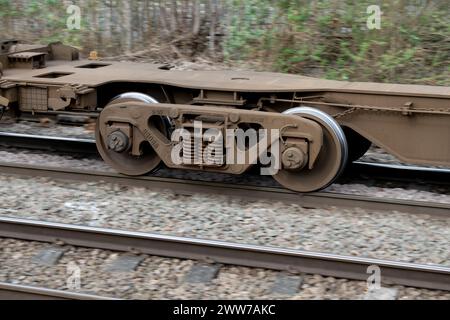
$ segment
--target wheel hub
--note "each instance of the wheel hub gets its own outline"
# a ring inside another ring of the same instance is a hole
[[[107,145],[109,149],[119,153],[124,151],[128,149],[130,146],[130,144],[128,136],[123,132],[119,130],[117,130],[108,135],[107,140]]]
[[[301,169],[305,166],[306,162],[306,158],[304,153],[299,149],[295,147],[289,147],[283,152],[281,160],[282,160],[283,167],[286,169],[293,170],[297,170]]]

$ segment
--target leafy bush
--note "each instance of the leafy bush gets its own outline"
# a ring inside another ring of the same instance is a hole
[[[83,48],[85,53],[95,49],[103,55],[114,55],[155,48],[167,48],[167,59],[177,58],[194,59],[199,56],[205,56],[216,61],[227,61],[234,64],[246,63],[257,69],[303,74],[342,80],[418,83],[450,85],[450,11],[447,0],[397,0],[385,1],[363,0],[219,0],[132,0],[128,1],[110,0],[105,1],[87,0],[77,2],[82,9],[81,30],[68,30],[66,26],[66,7],[72,1],[48,0],[0,0],[0,26],[3,37],[15,37],[20,39],[45,43],[58,40]],[[380,2],[382,13],[380,30],[368,30],[366,24],[368,16],[367,7]]]
[[[245,14],[234,18],[225,42],[225,57],[230,60],[251,61],[254,65],[278,71],[309,74],[326,77],[331,79],[436,84],[450,85],[450,15],[447,1],[391,1],[382,3],[381,29],[368,30],[366,23],[368,16],[366,9],[374,1],[305,1],[301,0],[263,1],[234,1],[234,6],[241,6]],[[250,22],[255,20],[266,22],[255,24]]]

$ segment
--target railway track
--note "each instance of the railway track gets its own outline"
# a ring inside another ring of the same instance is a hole
[[[55,290],[46,288],[23,285],[14,284],[8,283],[0,283],[0,300],[117,300],[112,298],[81,293],[78,293],[61,290]]]
[[[92,154],[97,152],[94,139],[87,139],[68,137],[62,137],[27,134],[22,133],[0,132],[0,146],[32,149],[39,150],[45,150],[65,152],[86,153]]]
[[[376,265],[381,268],[383,284],[396,284],[422,288],[446,290],[450,291],[450,268],[441,266],[423,265],[382,260],[344,256],[314,252],[229,243],[220,241],[203,240],[100,228],[0,217],[0,237],[47,242],[61,242],[78,246],[111,250],[139,252],[154,255],[252,267],[316,274],[364,281],[369,276],[366,272],[369,265]],[[430,202],[379,198],[326,192],[299,194],[285,189],[274,187],[260,187],[213,182],[196,181],[149,176],[133,177],[112,173],[5,163],[0,163],[0,173],[24,176],[45,177],[52,179],[96,182],[100,181],[154,189],[169,189],[180,194],[211,193],[225,194],[238,197],[266,199],[297,203],[305,207],[321,208],[328,207],[360,207],[364,209],[421,213],[444,217],[450,217],[450,205]],[[52,145],[44,136],[32,136],[38,149],[42,149],[38,144],[46,142],[50,149],[61,151],[57,145]],[[72,139],[62,140],[55,138],[56,143],[73,152]],[[82,153],[84,147],[92,146],[93,140],[77,141]],[[28,148],[25,142],[28,136],[23,136],[23,147]],[[422,172],[435,172],[433,168]],[[416,174],[415,170],[408,168],[412,174]],[[440,175],[448,174],[443,170]]]
[[[450,169],[429,168],[409,165],[408,166],[402,165],[376,163],[362,162],[353,162],[344,172],[343,179],[353,181],[363,179],[371,179],[391,181],[410,182],[421,184],[439,184],[450,185]],[[95,139],[61,137],[5,132],[0,131],[0,146],[52,151],[88,154],[97,154]]]
[[[68,168],[59,168],[31,165],[0,163],[0,173],[5,174],[32,177],[44,177],[57,180],[70,181],[96,182],[101,181],[135,187],[143,187],[151,189],[168,189],[179,194],[190,195],[200,193],[227,195],[247,199],[269,199],[273,201],[281,201],[298,204],[306,208],[319,208],[342,207],[352,208],[357,207],[368,210],[387,211],[395,211],[409,213],[424,214],[442,217],[450,217],[450,204],[376,197],[328,192],[326,191],[302,194],[282,188],[274,187],[263,187],[215,182],[210,182],[172,178],[166,178],[150,176],[125,176],[118,173],[83,170]]]
[[[299,273],[308,273],[357,280],[366,280],[368,276],[367,271],[368,266],[378,266],[381,271],[381,282],[390,285],[403,285],[421,288],[445,290],[450,291],[450,268],[436,265],[425,265],[366,258],[346,256],[307,251],[217,241],[119,230],[13,218],[0,217],[0,237],[45,242],[55,242],[84,247],[147,254],[166,257],[197,260],[210,263],[227,264],[261,268]]]

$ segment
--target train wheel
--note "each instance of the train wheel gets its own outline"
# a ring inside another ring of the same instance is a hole
[[[312,169],[305,168],[299,171],[295,170],[283,169],[274,175],[275,180],[287,188],[300,192],[309,192],[322,189],[330,185],[338,177],[345,167],[348,155],[348,148],[345,134],[340,126],[331,116],[324,112],[311,107],[297,107],[286,110],[282,113],[293,115],[297,115],[314,121],[321,125],[324,133],[323,138],[323,145],[316,161]]]
[[[114,148],[114,144],[117,143],[123,144],[127,138],[126,136],[121,136],[120,132],[114,137],[110,134],[111,137],[102,137],[99,128],[99,123],[96,124],[96,143],[98,151],[105,162],[118,172],[127,175],[143,175],[153,171],[159,167],[161,159],[146,140],[140,146],[141,156],[135,156],[130,153],[129,148]],[[118,96],[112,100],[105,108],[117,103],[122,103],[126,101],[133,102],[159,103],[158,101],[147,95],[141,93],[129,92]],[[165,120],[156,118],[155,126],[163,130],[167,130],[167,124]]]

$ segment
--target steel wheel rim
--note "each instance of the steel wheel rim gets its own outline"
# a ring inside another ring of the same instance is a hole
[[[320,110],[309,107],[294,107],[283,112],[284,114],[297,115],[314,121],[320,124],[324,130],[324,149],[319,155],[318,162],[312,170],[306,169],[297,172],[286,170],[279,171],[273,178],[284,186],[295,191],[304,192],[316,191],[327,187],[335,181],[343,171],[347,162],[348,156],[348,147],[344,132],[338,123],[328,114]],[[327,158],[330,154],[335,157],[336,163]]]
[[[120,153],[110,150],[108,148],[105,144],[99,128],[99,118],[96,126],[95,135],[97,148],[103,160],[115,170],[120,173],[134,176],[147,174],[156,170],[160,165],[161,159],[153,149],[148,153],[140,157],[133,156],[127,153],[127,151]],[[158,103],[158,101],[152,97],[142,93],[134,92],[128,92],[119,95],[112,99],[105,108],[106,108],[110,105],[126,101],[135,101],[149,103]]]

